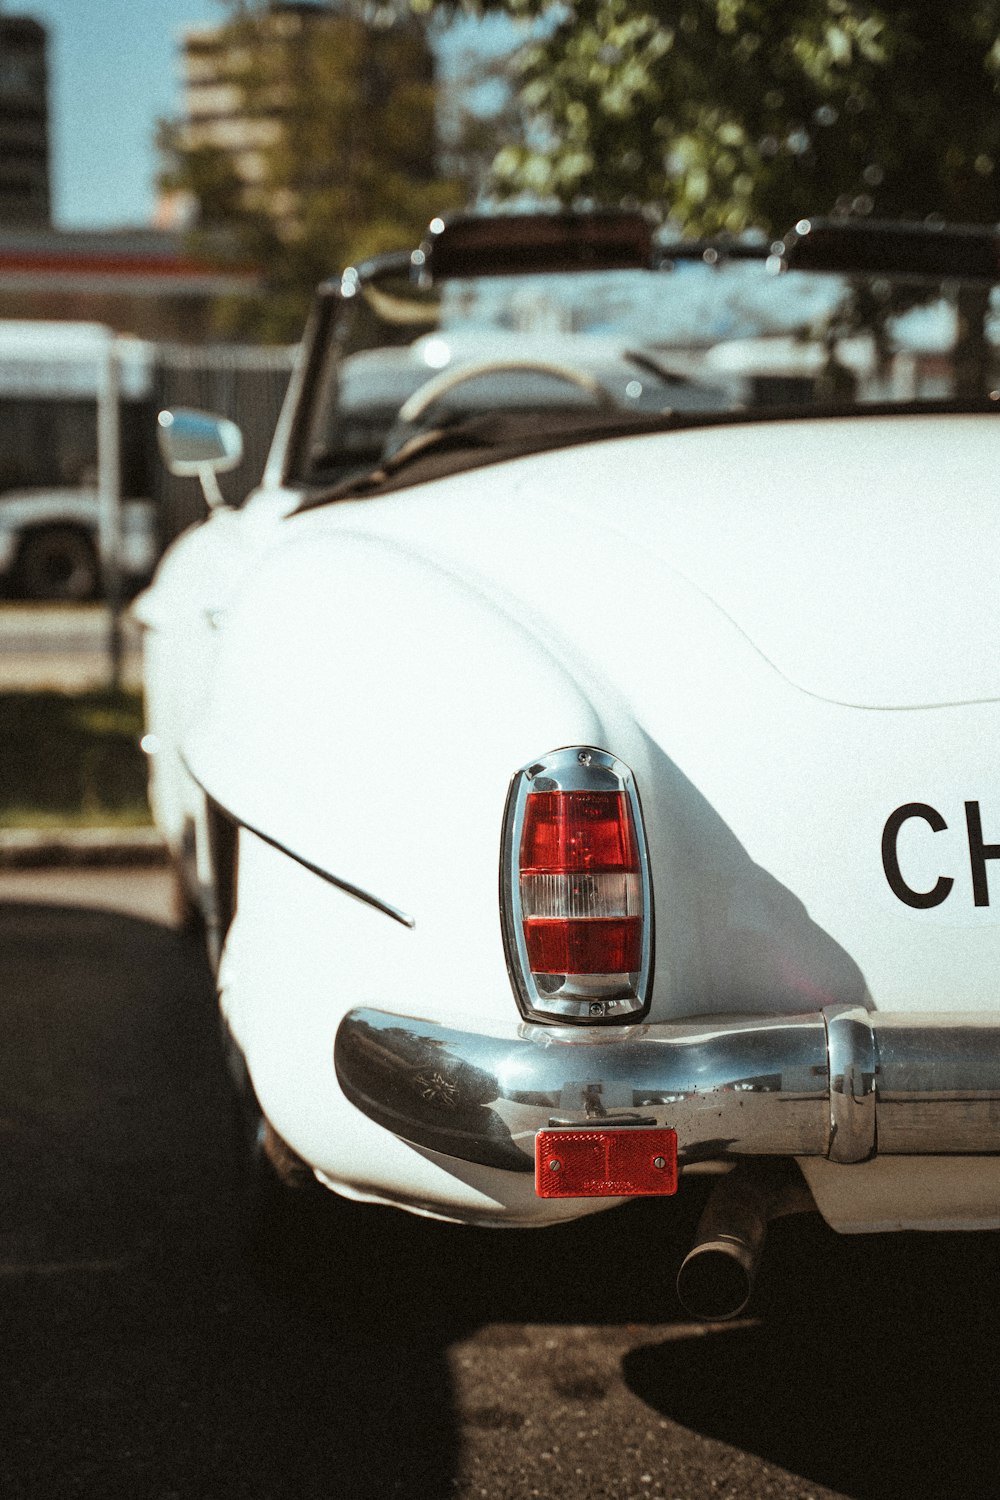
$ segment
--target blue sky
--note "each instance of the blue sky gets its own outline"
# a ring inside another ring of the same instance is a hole
[[[49,28],[49,50],[53,208],[56,223],[65,228],[147,223],[153,211],[156,162],[154,135],[156,118],[178,113],[181,107],[179,37],[187,25],[219,21],[227,12],[217,0],[2,0],[5,13],[33,16]]]
[[[230,12],[223,0],[0,0],[0,9],[9,14],[31,15],[49,28],[51,143],[54,221],[63,228],[148,224],[154,208],[157,161],[154,142],[156,119],[178,115],[182,108],[180,36],[188,26],[221,21]]]

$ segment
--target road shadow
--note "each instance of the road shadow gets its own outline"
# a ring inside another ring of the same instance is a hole
[[[705,1337],[676,1302],[672,1277],[691,1240],[706,1187],[703,1183],[669,1205],[648,1200],[619,1211],[540,1233],[509,1234],[416,1223],[388,1210],[374,1221],[360,1210],[357,1246],[374,1244],[409,1293],[402,1319],[417,1319],[417,1339],[433,1342],[430,1317],[443,1347],[486,1325],[544,1324],[588,1325],[599,1342],[602,1327],[630,1330],[637,1343],[621,1359],[624,1384],[652,1411],[696,1435],[723,1443],[850,1500],[903,1500],[992,1494],[1000,1455],[1000,1393],[997,1375],[1000,1317],[996,1294],[1000,1239],[995,1235],[839,1236],[812,1214],[775,1223],[748,1319]],[[588,1402],[591,1376],[585,1359],[581,1384],[570,1369],[552,1370],[551,1395]],[[497,1408],[495,1417],[513,1426],[525,1412],[516,1402]],[[642,1341],[647,1325],[669,1326],[669,1336]]]
[[[455,1418],[444,1341],[431,1310],[399,1314],[401,1284],[373,1241],[357,1241],[348,1211],[315,1267],[313,1290],[257,1274],[250,1260],[234,1114],[221,1058],[211,980],[196,947],[167,928],[117,914],[54,906],[0,905],[0,1124],[4,1157],[0,1202],[0,1327],[6,1357],[0,1364],[0,1491],[7,1500],[58,1500],[63,1497],[189,1500],[425,1497],[445,1491],[456,1466]]]
[[[629,1332],[623,1379],[652,1413],[855,1500],[992,1494],[998,1454],[996,1236],[842,1238],[811,1218],[782,1221],[773,1230],[749,1323],[700,1338],[674,1300],[673,1274],[693,1234],[706,1187],[537,1233],[464,1229],[312,1193],[297,1203],[280,1253],[264,1264],[253,1257],[231,1096],[223,1065],[211,979],[196,945],[160,925],[98,910],[13,903],[0,906],[0,1133],[4,1165],[0,1181],[0,1494],[8,1500],[328,1500],[439,1500],[453,1491],[467,1434],[478,1425],[518,1436],[531,1396],[507,1385],[478,1410],[459,1412],[449,1361],[451,1347],[491,1324],[475,1355],[488,1362],[523,1324],[587,1327],[598,1347],[603,1329]],[[542,1372],[553,1400],[591,1406],[601,1422],[603,1367],[581,1355],[576,1365]]]
[[[1000,1243],[996,1234],[837,1236],[814,1215],[774,1224],[754,1303],[755,1323],[703,1339],[646,1343],[625,1356],[623,1374],[630,1389],[658,1413],[704,1436],[717,1439],[855,1500],[899,1500],[993,1493],[1000,1452],[997,1358],[1000,1318],[996,1294]]]

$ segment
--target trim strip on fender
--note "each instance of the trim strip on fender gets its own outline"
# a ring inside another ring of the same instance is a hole
[[[415,929],[416,919],[405,911],[323,868],[295,851],[285,844],[244,819],[213,796],[193,770],[183,753],[181,759],[188,773],[217,810],[224,816],[271,847],[282,853],[321,879],[361,902],[381,912],[409,929]]]

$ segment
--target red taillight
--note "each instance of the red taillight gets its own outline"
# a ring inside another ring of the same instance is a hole
[[[620,975],[635,972],[640,967],[642,930],[640,870],[635,826],[627,796],[622,792],[530,792],[526,799],[519,858],[521,913],[530,970],[535,974]]]
[[[637,917],[610,919],[598,917],[569,920],[542,920],[529,918],[523,923],[531,972],[545,974],[608,974],[629,973],[638,970],[641,959],[641,920]]]
[[[556,751],[515,778],[508,807],[505,863],[509,871],[505,920],[509,967],[524,1008],[531,1014],[579,1020],[623,1019],[643,1009],[650,965],[648,881],[637,800],[628,768],[605,752],[585,748]]]
[[[527,798],[520,850],[521,875],[573,872],[638,871],[638,861],[634,827],[625,793],[619,792],[532,792]]]

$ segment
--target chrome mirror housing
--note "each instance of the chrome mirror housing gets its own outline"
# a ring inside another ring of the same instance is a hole
[[[213,508],[225,504],[216,475],[234,469],[243,457],[243,442],[240,428],[229,419],[194,409],[176,408],[161,411],[158,416],[157,435],[161,457],[171,473],[183,477],[196,477],[200,480],[208,507]]]

